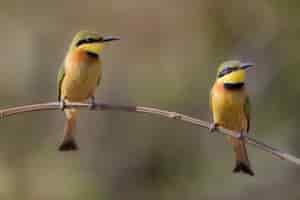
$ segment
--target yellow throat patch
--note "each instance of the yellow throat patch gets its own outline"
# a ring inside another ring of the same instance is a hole
[[[241,69],[240,70],[234,71],[228,74],[223,76],[223,77],[217,79],[218,82],[234,84],[237,83],[241,83],[245,82],[245,71]]]
[[[94,53],[99,55],[102,51],[104,48],[104,44],[99,42],[100,43],[96,42],[98,43],[93,43],[83,44],[78,47],[80,49],[82,49],[89,52]]]

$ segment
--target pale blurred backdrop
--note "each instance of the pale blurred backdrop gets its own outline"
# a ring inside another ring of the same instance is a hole
[[[97,100],[115,104],[151,106],[183,113],[211,121],[208,101],[210,88],[215,78],[217,64],[225,60],[234,59],[256,63],[257,67],[249,71],[247,83],[252,102],[252,136],[296,155],[300,156],[300,112],[299,108],[300,92],[299,76],[300,68],[300,2],[296,0],[226,0],[114,0],[110,1],[98,0],[81,1],[77,0],[51,0],[47,1],[31,0],[0,0],[0,21],[1,25],[0,40],[0,75],[1,107],[53,101],[57,99],[56,79],[57,71],[72,37],[78,30],[88,30],[100,32],[106,35],[119,35],[122,40],[109,45],[102,56],[104,62],[102,83],[97,92]],[[234,163],[233,150],[224,137],[208,134],[207,130],[184,123],[155,116],[114,111],[94,112],[82,111],[77,128],[77,135],[80,151],[72,153],[61,153],[56,150],[62,138],[65,117],[62,111],[46,111],[17,115],[0,121],[0,198],[22,200],[40,199],[47,200],[120,200],[149,200],[248,199],[300,199],[300,167],[277,159],[249,146],[249,154],[256,177],[232,174]]]

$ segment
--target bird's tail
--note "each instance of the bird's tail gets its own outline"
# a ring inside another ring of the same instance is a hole
[[[236,159],[236,164],[233,170],[234,173],[238,173],[241,172],[247,174],[251,176],[254,176],[254,173],[252,169],[251,170],[250,162],[248,158],[246,146],[244,141],[238,140],[240,139],[231,138],[232,143],[233,142]]]
[[[78,115],[78,111],[75,109],[66,109],[65,111],[67,119],[65,124],[64,131],[64,137],[62,142],[59,147],[59,151],[71,151],[78,150],[78,148],[77,144],[75,140],[74,134],[74,130],[76,126],[77,117]]]

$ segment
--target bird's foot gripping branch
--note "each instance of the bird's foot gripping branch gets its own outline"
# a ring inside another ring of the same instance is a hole
[[[150,107],[138,106],[114,105],[105,103],[101,103],[95,102],[94,106],[96,110],[112,110],[130,112],[144,113],[149,114],[158,115],[164,117],[178,120],[197,126],[204,128],[209,129],[213,126],[213,124],[190,116],[175,112],[168,111]],[[46,103],[36,104],[20,106],[3,109],[0,109],[0,118],[3,119],[7,117],[22,113],[39,111],[54,110],[61,110],[61,102],[48,102]],[[270,153],[275,157],[295,164],[300,166],[300,159],[288,153],[282,151],[278,149],[264,143],[252,137],[243,134],[243,140],[249,144],[263,151]],[[218,126],[215,128],[215,132],[221,135],[230,136],[234,137],[239,139],[241,134]],[[84,109],[88,110],[92,105],[88,103],[65,102],[65,109],[71,108]]]

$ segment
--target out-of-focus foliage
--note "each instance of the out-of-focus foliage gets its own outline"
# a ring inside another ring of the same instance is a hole
[[[281,148],[300,155],[299,132],[300,111],[298,107],[300,96],[300,85],[298,79],[300,60],[300,2],[295,0],[256,0],[248,1],[230,0],[226,1],[212,0],[114,0],[110,1],[96,0],[85,1],[73,0],[29,1],[1,0],[0,5],[0,21],[1,25],[0,40],[0,86],[2,107],[56,100],[56,74],[73,34],[83,29],[121,36],[122,40],[108,46],[103,55],[104,65],[103,80],[97,94],[97,100],[114,103],[147,105],[185,113],[207,120],[211,119],[208,102],[209,91],[215,77],[216,67],[222,60],[237,59],[256,63],[257,67],[248,73],[248,87],[253,106],[252,134],[257,138]],[[77,128],[77,137],[81,148],[79,152],[61,153],[56,150],[62,137],[64,120],[62,111],[23,114],[0,121],[0,199],[7,199],[79,200],[86,199],[152,199],[176,200],[187,199],[298,199],[300,195],[298,187],[300,182],[299,169],[291,164],[278,160],[253,148],[249,148],[252,164],[257,176],[251,177],[231,174],[234,163],[232,148],[223,137],[209,136],[205,130],[176,121],[134,113],[106,112],[82,112]]]

